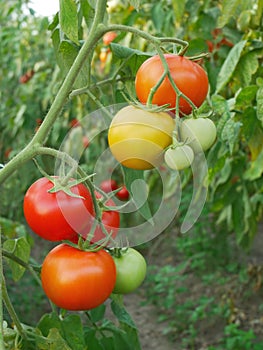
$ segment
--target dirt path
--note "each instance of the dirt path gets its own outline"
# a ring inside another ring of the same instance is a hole
[[[158,322],[158,316],[156,308],[152,305],[140,305],[146,300],[139,294],[129,294],[124,300],[125,305],[128,311],[132,317],[138,329],[141,343],[142,350],[176,350],[175,348],[163,333],[164,325]]]

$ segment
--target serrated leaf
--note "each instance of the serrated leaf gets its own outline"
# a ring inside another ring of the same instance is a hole
[[[21,238],[13,239],[9,239],[4,242],[3,247],[5,250],[17,257],[21,260],[26,263],[29,261],[31,248],[29,243],[26,238],[27,237],[19,237]],[[14,281],[18,281],[23,275],[25,271],[25,268],[16,262],[10,259],[6,259],[11,269]]]
[[[123,171],[125,184],[128,190],[131,195],[135,205],[138,211],[142,216],[142,217],[150,222],[152,222],[152,214],[149,205],[147,201],[148,193],[148,188],[144,178],[144,171],[127,168],[123,166],[122,169]]]
[[[257,117],[261,122],[262,127],[263,125],[263,87],[261,86],[260,86],[257,92],[256,98],[257,102]]]
[[[236,44],[230,51],[226,59],[223,64],[219,73],[218,76],[216,87],[216,93],[220,92],[225,85],[227,84],[232,76],[237,65],[240,59],[241,54],[245,46],[247,41],[243,40]]]
[[[61,0],[59,1],[60,7],[59,16],[59,20],[61,28],[65,35],[72,41],[77,44],[79,44],[78,35],[78,19],[77,6],[75,1],[73,0]]]
[[[222,6],[221,11],[221,15],[218,19],[217,27],[220,28],[224,27],[229,21],[231,18],[235,16],[238,5],[239,7],[240,1],[241,0],[224,0]]]

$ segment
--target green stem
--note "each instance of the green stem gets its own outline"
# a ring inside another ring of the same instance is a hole
[[[107,31],[102,23],[106,10],[106,6],[107,0],[98,0],[96,3],[96,8],[95,15],[89,34],[88,38],[80,50],[76,58],[58,92],[43,122],[29,144],[15,157],[8,162],[3,169],[0,170],[0,184],[2,183],[25,162],[33,158],[36,154],[37,145],[44,144],[51,129],[55,121],[60,114],[65,104],[72,89],[72,87],[85,61],[89,56],[93,50],[97,42],[103,35]]]
[[[2,252],[1,233],[1,225],[0,227],[0,350],[5,350],[4,340],[3,333],[3,320],[4,322],[3,313],[3,300],[2,289],[4,276],[3,273],[3,265]]]
[[[7,310],[19,334],[25,339],[27,338],[26,332],[25,332],[19,319],[16,313],[8,294],[4,278],[2,280],[2,296]]]

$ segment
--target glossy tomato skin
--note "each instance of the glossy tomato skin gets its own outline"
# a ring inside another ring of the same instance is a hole
[[[143,256],[136,250],[132,248],[128,248],[127,251],[123,252],[120,257],[113,257],[116,267],[116,272],[117,274],[116,281],[113,292],[117,294],[126,294],[131,293],[137,289],[141,285],[145,278],[147,270],[147,265],[145,260]]]
[[[108,131],[108,141],[111,152],[118,162],[129,168],[145,170],[146,169],[150,169],[160,165],[163,160],[163,151],[172,141],[172,135],[175,123],[173,118],[167,113],[155,113],[140,109],[131,105],[121,109],[113,118]]]
[[[100,184],[100,189],[106,193],[108,193],[117,189],[118,187],[117,182],[115,180],[111,179],[107,179],[103,181]]]
[[[53,187],[53,183],[48,179],[44,177],[34,182],[27,191],[24,198],[24,204],[23,206],[25,218],[30,228],[38,235],[46,240],[53,241],[67,240],[76,235],[76,232],[80,233],[84,231],[90,226],[91,220],[94,215],[94,209],[92,199],[90,193],[84,184],[79,184],[75,186],[71,187],[71,191],[75,194],[82,196],[83,198],[77,198],[70,196],[61,190],[55,193],[47,192]]]
[[[116,278],[116,268],[111,255],[104,250],[100,250],[96,252],[92,252],[84,251],[66,244],[60,244],[51,250],[45,258],[42,266],[41,275],[42,286],[47,296],[54,304],[63,309],[76,311],[89,310],[102,304],[111,294],[115,284]]]
[[[125,201],[129,199],[129,193],[125,185],[123,185],[123,187],[122,185],[120,189],[116,194],[116,196],[121,200]]]
[[[207,95],[209,83],[207,75],[204,69],[198,64],[185,57],[172,54],[164,54],[165,58],[169,68],[172,77],[176,85],[182,93],[186,95],[195,105],[196,107],[200,107]],[[148,59],[142,64],[137,72],[135,82],[135,87],[138,98],[142,103],[146,103],[151,90],[157,83],[161,77],[164,71],[164,69],[159,55],[155,55]],[[152,104],[162,105],[169,104],[171,108],[174,108],[176,104],[176,94],[167,76],[157,90],[153,97]],[[182,98],[180,98],[179,103],[180,114],[191,114],[192,108],[188,102]]]

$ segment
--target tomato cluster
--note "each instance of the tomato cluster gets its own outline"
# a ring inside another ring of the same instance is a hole
[[[118,210],[111,210],[116,205],[112,198],[108,198],[103,204],[103,194],[94,192],[98,204],[97,208],[101,208],[101,226],[96,219],[94,204],[91,193],[85,185],[70,179],[68,184],[64,184],[62,180],[57,177],[42,177],[33,183],[26,192],[24,199],[24,215],[29,226],[39,236],[50,241],[70,241],[66,243],[61,243],[51,250],[44,259],[41,272],[42,287],[49,299],[57,306],[69,310],[88,310],[96,307],[103,303],[113,293],[129,293],[136,289],[143,282],[146,272],[146,264],[143,256],[132,248],[128,248],[124,250],[106,248],[108,238],[114,239],[117,235],[120,223],[120,215]],[[106,180],[101,185],[103,192],[110,192],[119,187],[114,180]],[[112,207],[108,211],[107,207]]]
[[[165,66],[160,56],[156,55],[146,60],[138,69],[135,80],[135,88],[140,105],[132,105],[122,108],[113,118],[108,131],[108,143],[114,157],[125,167],[144,170],[156,167],[165,161],[168,167],[175,170],[181,170],[191,165],[196,154],[208,150],[216,140],[216,127],[212,120],[208,118],[188,116],[203,104],[208,92],[209,82],[205,70],[197,63],[183,56],[172,54],[164,54]],[[155,105],[163,107],[163,111],[154,109]],[[165,74],[165,68],[168,69],[169,75]],[[169,108],[169,112],[165,111],[165,107]],[[174,111],[177,117],[175,118]]]

